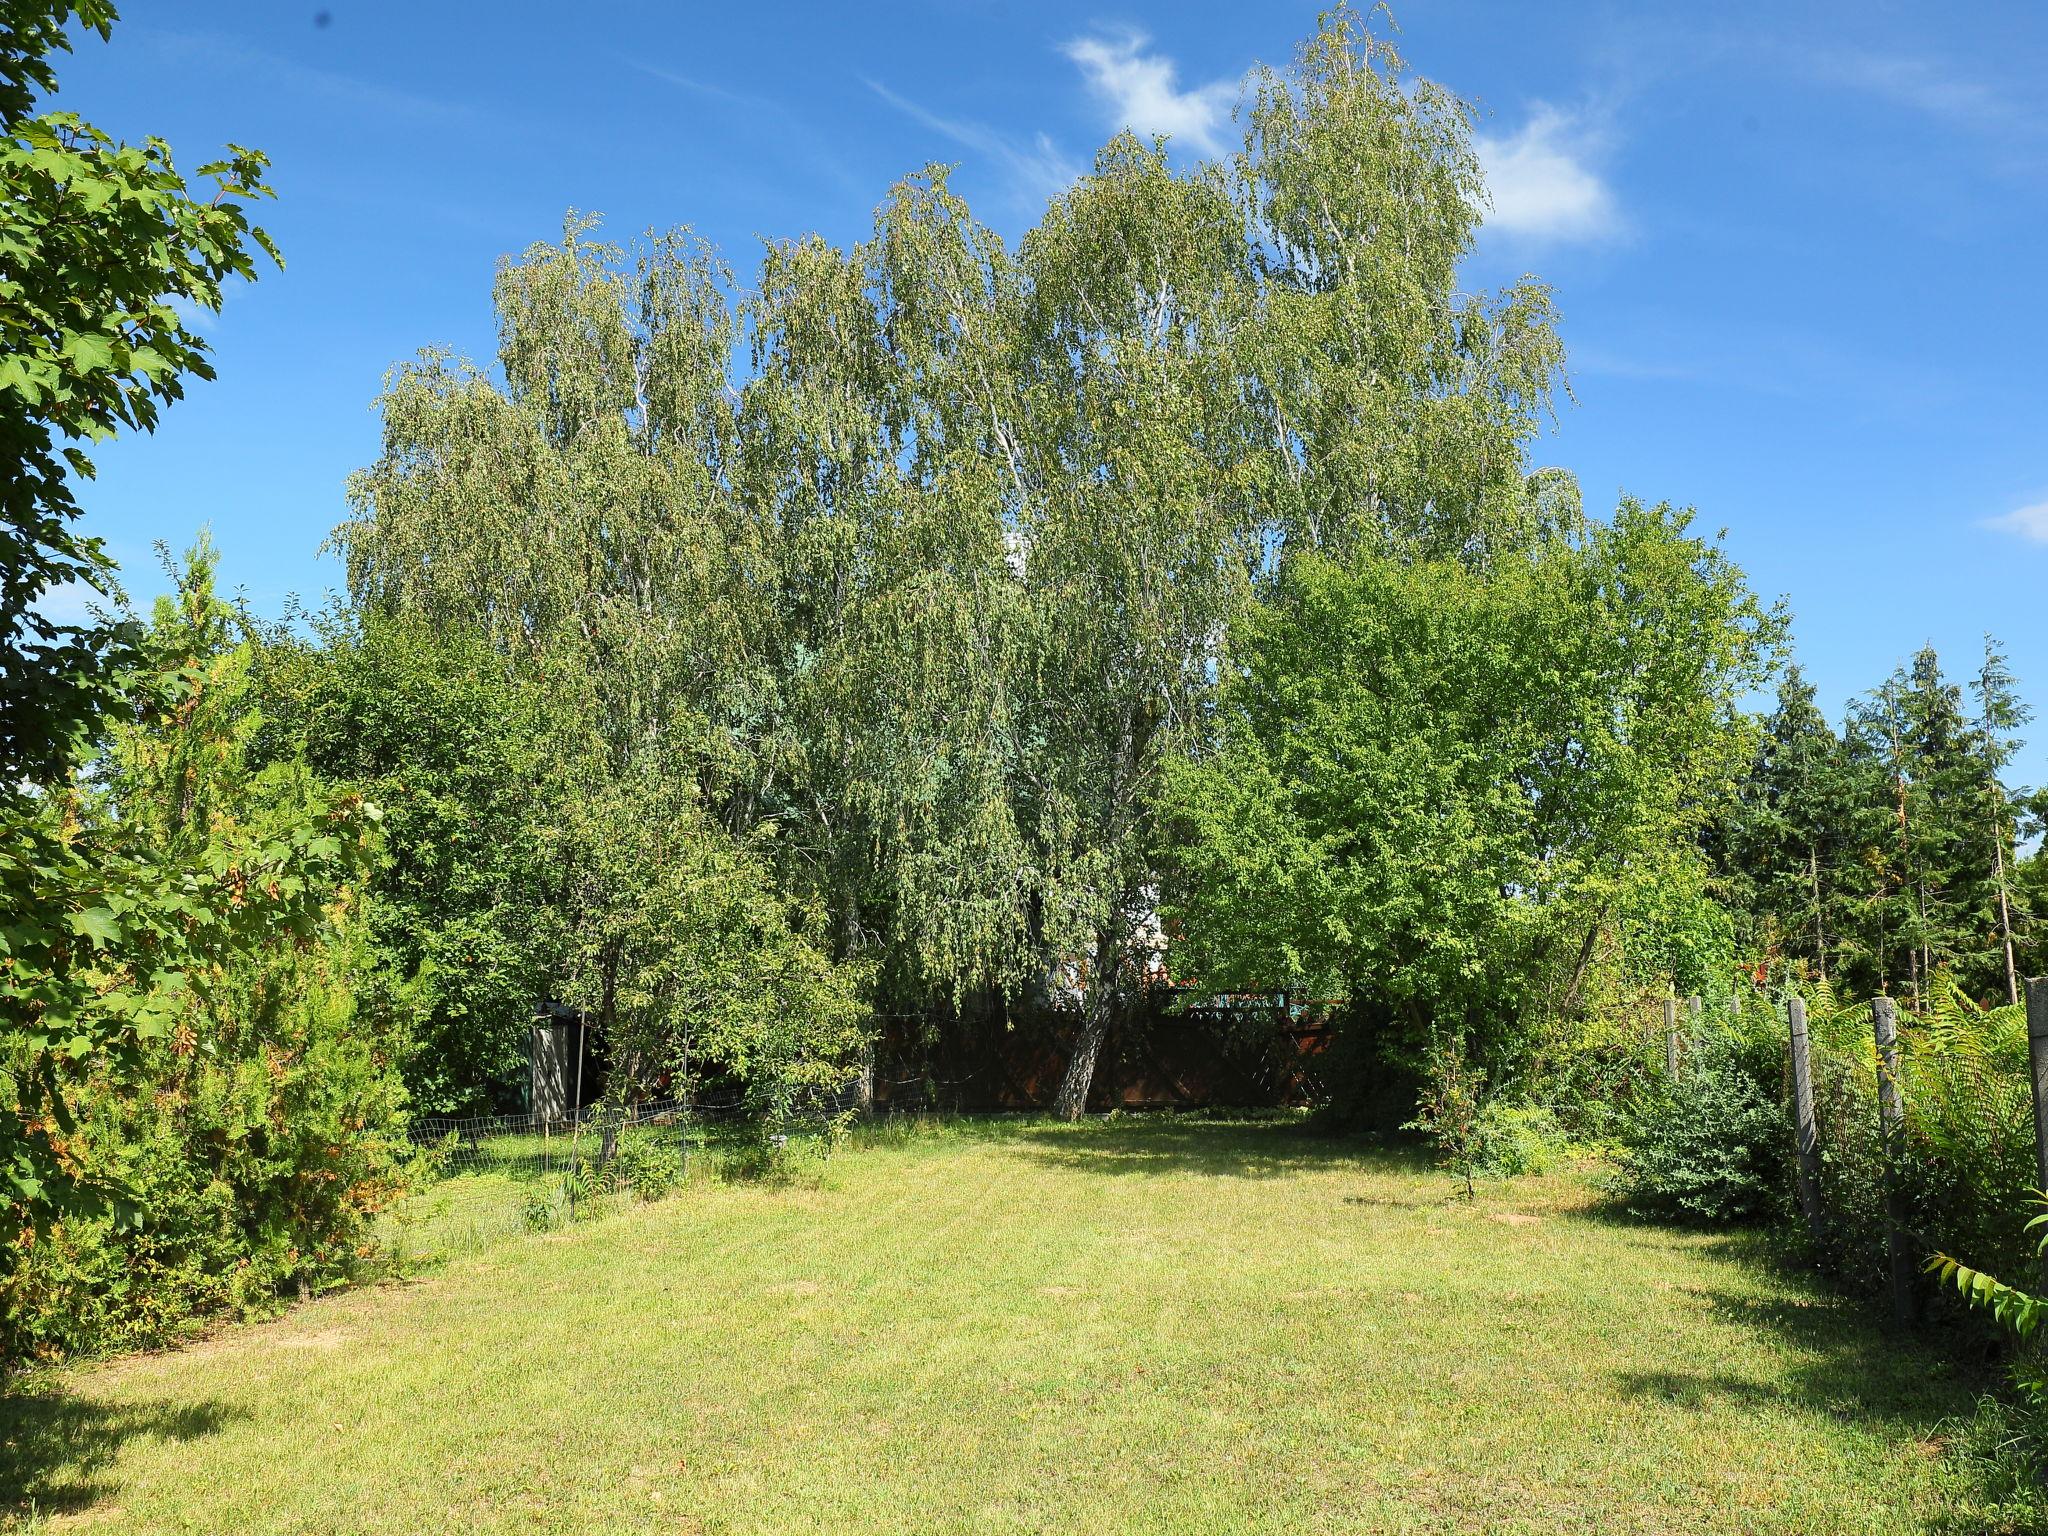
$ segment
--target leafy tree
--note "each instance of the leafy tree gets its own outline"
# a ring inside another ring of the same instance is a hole
[[[81,445],[129,427],[148,430],[188,377],[211,377],[203,342],[186,327],[172,300],[218,309],[224,280],[254,274],[253,251],[275,252],[247,218],[246,201],[268,195],[262,155],[239,149],[200,170],[212,193],[190,187],[160,139],[123,146],[70,113],[36,111],[73,20],[106,37],[116,17],[110,5],[13,4],[0,45],[0,248],[6,255],[0,305],[0,695],[0,1017],[13,1111],[0,1121],[0,1186],[12,1212],[33,1224],[104,1198],[110,1180],[86,1176],[69,1148],[79,1129],[72,1095],[94,1073],[134,1073],[189,991],[204,989],[220,956],[264,933],[308,931],[366,835],[362,807],[338,802],[307,827],[166,858],[119,825],[90,820],[72,775],[112,713],[130,707],[133,630],[57,625],[36,604],[67,580],[107,592],[112,568],[97,543],[78,534],[72,480],[93,472]],[[153,720],[173,717],[186,677],[154,678],[144,662],[132,686],[137,707]]]
[[[545,955],[516,934],[522,902],[481,915],[478,940],[543,963],[542,986],[595,1004],[621,1058],[666,1071],[664,1052],[634,1042],[677,1021],[652,1005],[621,1012],[619,995],[694,995],[688,978],[630,983],[643,967],[714,955],[685,945],[663,958],[640,951],[645,922],[682,916],[637,909],[622,893],[682,900],[632,863],[645,847],[642,797],[658,783],[669,811],[694,802],[693,834],[731,860],[757,841],[780,853],[798,904],[842,914],[838,957],[854,959],[870,868],[856,860],[862,822],[838,764],[875,744],[857,728],[875,707],[847,687],[846,669],[874,600],[862,574],[897,531],[878,509],[859,524],[844,480],[831,474],[828,504],[812,507],[799,446],[820,396],[809,381],[783,389],[795,402],[738,402],[766,421],[743,443],[727,375],[733,324],[716,262],[682,235],[654,241],[629,281],[615,249],[587,240],[589,224],[572,219],[561,246],[538,246],[499,274],[502,385],[437,354],[399,372],[385,396],[386,453],[353,483],[356,517],[338,532],[366,633],[397,627],[439,645],[481,647],[481,662],[533,710],[532,749],[547,766],[533,806],[540,862],[526,888],[558,917]],[[818,283],[785,297],[792,307],[830,300],[832,263],[815,251],[786,258]],[[415,1073],[444,1073],[453,1094],[474,1065],[424,1053]],[[855,702],[846,718],[820,707],[821,697]],[[763,314],[759,346],[772,355],[774,327]],[[593,870],[612,883],[611,895],[591,887]],[[453,918],[441,892],[437,922]],[[783,1015],[793,1040],[804,1024]]]
[[[1156,790],[1206,711],[1222,637],[1278,562],[1314,549],[1484,562],[1520,545],[1558,500],[1525,484],[1525,452],[1561,361],[1546,293],[1530,284],[1488,298],[1461,295],[1457,279],[1483,194],[1464,104],[1422,79],[1350,9],[1337,8],[1301,51],[1292,71],[1261,70],[1248,87],[1243,151],[1223,165],[1171,175],[1162,148],[1120,138],[1023,243],[1035,444],[1053,463],[1026,477],[1025,578],[1053,652],[1038,668],[1047,742],[1072,812],[1058,856],[1070,910],[1088,932],[1084,1026],[1055,1106],[1070,1117],[1081,1112],[1116,993],[1137,973],[1139,931],[1158,889]]]
[[[770,245],[748,289],[685,234],[653,238],[629,264],[582,220],[500,271],[500,378],[433,353],[397,373],[384,397],[385,451],[353,484],[354,517],[337,533],[360,612],[473,630],[544,697],[560,752],[621,793],[650,773],[686,773],[708,817],[765,860],[796,909],[824,914],[816,942],[912,1007],[940,993],[1079,983],[1084,1017],[1058,1107],[1080,1113],[1109,1018],[1139,974],[1160,879],[1156,791],[1165,768],[1202,729],[1228,627],[1296,552],[1456,561],[1481,572],[1579,524],[1576,490],[1563,477],[1527,477],[1526,453],[1561,361],[1547,294],[1533,283],[1471,298],[1457,284],[1482,196],[1466,107],[1422,80],[1350,10],[1338,10],[1287,71],[1261,74],[1248,98],[1242,154],[1176,171],[1162,145],[1120,135],[1013,249],[977,222],[935,168],[894,188],[869,239],[844,252],[815,239]]]
[[[1939,971],[1953,970],[1971,993],[2006,987],[1996,891],[2002,848],[1992,835],[1995,821],[2011,822],[1997,777],[2011,748],[1996,745],[2013,726],[1973,724],[1963,711],[1962,689],[1946,680],[1931,646],[1858,706],[1851,728],[1852,751],[1883,776],[1886,826],[1866,828],[1860,856],[1877,875],[1866,936],[1877,984],[1902,983],[1918,1008]],[[2010,704],[1993,698],[1991,710],[2002,713]]]
[[[35,1112],[8,1124],[8,1213],[29,1230],[0,1248],[0,1336],[11,1353],[157,1342],[194,1313],[262,1307],[282,1286],[320,1284],[352,1270],[371,1214],[390,1192],[391,1141],[402,1099],[396,1067],[398,1041],[356,1012],[352,986],[363,970],[361,880],[369,864],[375,812],[354,796],[329,794],[295,761],[255,767],[248,751],[261,726],[250,675],[253,649],[212,591],[212,553],[201,545],[140,641],[140,664],[159,681],[117,726],[89,786],[63,792],[64,844],[74,861],[46,884],[68,898],[63,927],[10,931],[9,1001],[27,1015],[0,1059]]]
[[[1466,1062],[1460,1042],[1437,1045],[1429,1052],[1417,1103],[1415,1120],[1403,1128],[1422,1131],[1435,1146],[1439,1162],[1456,1179],[1468,1203],[1476,1198],[1476,1179],[1484,1169],[1487,1104],[1485,1073]]]
[[[1851,996],[1898,987],[1920,1008],[1941,993],[1936,979],[1949,973],[1971,996],[2014,1001],[2033,908],[2030,871],[2018,852],[2035,798],[2005,783],[2026,715],[2000,648],[1987,639],[1985,660],[1971,686],[1974,708],[1966,714],[1963,690],[1947,681],[1931,647],[1853,707],[1839,737],[1827,728],[1798,669],[1788,672],[1737,801],[1711,840],[1718,873],[1743,924],[1742,943],[1765,966],[1782,960]]]
[[[254,252],[277,256],[266,234],[248,222],[247,201],[269,196],[262,154],[236,147],[196,172],[212,189],[191,186],[160,139],[122,145],[71,113],[38,111],[39,97],[57,89],[52,55],[69,47],[72,22],[105,39],[118,16],[105,0],[10,0],[0,50],[0,250],[6,261],[0,296],[0,622],[0,796],[13,797],[22,783],[61,780],[110,704],[122,636],[118,631],[56,623],[36,605],[70,581],[107,594],[113,570],[98,541],[79,535],[72,480],[94,472],[81,444],[106,439],[121,429],[153,429],[162,405],[181,397],[186,377],[212,378],[204,341],[189,329],[174,300],[217,311],[225,279],[254,276]]]
[[[1045,937],[1054,960],[1071,962],[1084,981],[1083,1019],[1054,1108],[1070,1118],[1083,1112],[1109,1020],[1136,979],[1138,934],[1152,902],[1150,795],[1176,729],[1189,724],[1207,690],[1215,636],[1247,595],[1259,551],[1254,510],[1227,464],[1243,433],[1226,381],[1246,254],[1225,190],[1213,174],[1174,175],[1162,149],[1122,136],[1099,155],[1094,172],[1056,202],[1019,252],[1027,289],[1020,341],[1027,434],[1018,521],[1021,581],[1031,618],[1024,707],[1034,731],[1021,768],[1042,869],[1050,875]]]
[[[2020,745],[2016,732],[2030,719],[2002,649],[1987,635],[1983,663],[1974,681],[1976,752],[1981,793],[1982,836],[1989,845],[1992,857],[1988,878],[1977,882],[1983,910],[1975,915],[1996,937],[2007,1003],[2020,1002],[2017,950],[2032,915],[2031,904],[2013,879],[2021,815],[2003,779]]]
[[[1965,946],[1974,948],[1965,932],[1970,874],[1983,843],[1971,834],[1979,768],[1973,757],[1960,688],[1944,679],[1933,647],[1925,647],[1914,657],[1909,670],[1891,692],[1897,708],[1905,813],[1901,833],[1908,883],[1906,914],[1909,972],[1917,1005],[1938,967],[1955,964]]]
[[[382,810],[379,860],[367,886],[364,971],[356,980],[359,1006],[406,1040],[405,1075],[411,1107],[425,1114],[483,1113],[516,1107],[533,1010],[559,965],[561,881],[546,852],[562,799],[551,761],[541,701],[478,638],[453,630],[437,634],[412,621],[323,618],[310,641],[281,625],[268,629],[252,655],[263,718],[250,755],[261,762],[302,759],[321,781],[362,794]]]
[[[847,1065],[863,1043],[865,1013],[856,974],[835,965],[815,941],[820,916],[791,909],[766,862],[732,840],[701,809],[688,779],[650,768],[627,783],[600,783],[572,801],[563,835],[576,860],[566,898],[578,915],[566,964],[564,1000],[583,1010],[603,1032],[611,1060],[613,1095],[621,1099],[660,1078],[683,1084],[702,1076],[738,1081],[758,1127],[776,1130],[802,1108],[817,1108],[848,1081]]]
[[[1349,997],[1352,1028],[1380,1061],[1412,1068],[1430,1039],[1468,1044],[1484,1063],[1520,1067],[1545,1017],[1577,1007],[1592,946],[1583,936],[1614,923],[1638,869],[1692,843],[1733,780],[1747,743],[1735,702],[1756,677],[1776,626],[1715,546],[1687,535],[1689,515],[1624,503],[1611,524],[1551,538],[1479,575],[1457,561],[1299,556],[1284,567],[1273,599],[1234,625],[1211,744],[1167,775],[1177,874],[1169,905],[1188,965],[1210,986],[1283,985]]]
[[[1467,293],[1459,278],[1488,195],[1471,139],[1473,108],[1437,84],[1412,74],[1395,46],[1354,9],[1341,5],[1328,12],[1290,70],[1260,68],[1246,82],[1243,150],[1226,169],[1248,242],[1242,257],[1255,288],[1233,346],[1247,433],[1263,450],[1245,468],[1247,488],[1282,540],[1343,555],[1356,546],[1483,562],[1496,548],[1516,552],[1559,501],[1529,494],[1524,451],[1549,406],[1562,358],[1549,291],[1528,280],[1491,295]],[[1566,494],[1561,508],[1575,517],[1576,495]]]

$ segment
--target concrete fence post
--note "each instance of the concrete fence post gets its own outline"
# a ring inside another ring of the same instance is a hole
[[[2036,1145],[2036,1188],[2048,1192],[2048,978],[2030,978],[2025,983],[2025,1001],[2031,1074],[2031,1093]],[[2043,1254],[2044,1280],[2048,1280],[2048,1254]]]
[[[1809,1040],[1804,1000],[1795,996],[1787,1001],[1799,1204],[1810,1233],[1817,1244],[1825,1238],[1825,1226],[1821,1190],[1817,1124],[1813,1102]]]
[[[1916,1268],[1906,1227],[1900,1168],[1904,1138],[1904,1110],[1900,1084],[1896,1002],[1882,994],[1871,1001],[1877,1064],[1877,1088],[1882,1152],[1887,1248],[1894,1316],[1903,1325],[1917,1320]]]

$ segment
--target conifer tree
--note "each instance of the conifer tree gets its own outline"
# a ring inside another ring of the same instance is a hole
[[[1780,958],[1806,968],[1817,981],[1841,973],[1843,952],[1852,945],[1853,914],[1845,909],[1855,900],[1856,774],[1847,749],[1818,707],[1815,690],[1795,663],[1780,681],[1775,710],[1763,721],[1757,754],[1723,836],[1723,860],[1733,902],[1745,923],[1745,939],[1761,959]]]
[[[2013,883],[2019,822],[2016,800],[2004,779],[2020,743],[2016,733],[2031,717],[2019,695],[2005,654],[1994,638],[1986,635],[1983,661],[1972,687],[1977,710],[1975,729],[1981,814],[1981,836],[1990,853],[1989,879],[1978,881],[1982,909],[1973,915],[1978,923],[1990,925],[1996,940],[1996,971],[2002,979],[2007,1003],[2020,1002],[2016,932],[2024,929],[2030,913],[2024,892]]]

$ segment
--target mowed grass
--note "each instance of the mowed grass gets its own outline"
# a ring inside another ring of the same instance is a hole
[[[710,1183],[545,1237],[511,1236],[420,1281],[329,1298],[179,1352],[81,1369],[4,1401],[4,1503],[61,1529],[149,1532],[1320,1532],[1879,1533],[1944,1528],[1955,1518],[1936,1426],[1971,1403],[1969,1385],[1850,1306],[1764,1263],[1751,1242],[1617,1220],[1578,1174],[1494,1186],[1467,1207],[1442,1176],[1406,1156],[1309,1138],[1293,1126],[1170,1119],[1082,1125],[984,1124],[870,1135],[835,1159],[817,1189]]]

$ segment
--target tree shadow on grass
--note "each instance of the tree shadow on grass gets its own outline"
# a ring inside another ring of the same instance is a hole
[[[1890,1323],[1884,1302],[1843,1290],[1796,1262],[1796,1251],[1769,1232],[1743,1230],[1712,1235],[1704,1248],[1713,1261],[1742,1269],[1757,1280],[1757,1288],[1701,1286],[1691,1292],[1710,1306],[1716,1318],[1770,1339],[1786,1357],[1765,1381],[1718,1371],[1666,1370],[1624,1373],[1618,1378],[1622,1392],[1698,1410],[1730,1401],[1745,1407],[1788,1407],[1848,1420],[1877,1421],[1899,1436],[1931,1443],[1944,1421],[1969,1413],[1982,1393],[1996,1385],[1996,1372],[1981,1348],[1981,1331],[1964,1322],[1901,1331]]]
[[[1250,1120],[1178,1114],[1109,1121],[1086,1121],[1073,1125],[1031,1121],[1014,1126],[1006,1139],[1033,1160],[1052,1167],[1109,1176],[1195,1175],[1255,1179],[1281,1178],[1305,1172],[1347,1169],[1392,1175],[1425,1172],[1428,1160],[1417,1151],[1319,1131],[1296,1119]]]
[[[1739,1267],[1759,1282],[1756,1288],[1702,1286],[1686,1288],[1711,1307],[1716,1318],[1768,1338],[1779,1357],[1768,1370],[1754,1374],[1712,1368],[1621,1371],[1614,1377],[1619,1392],[1640,1401],[1664,1402],[1686,1412],[1777,1412],[1873,1428],[1899,1456],[1947,1459],[1949,1494],[1925,1516],[1924,1530],[1946,1536],[2048,1531],[2035,1493],[2011,1484],[2011,1469],[1954,1450],[1970,1441],[1984,1401],[2003,1379],[1983,1332],[1970,1318],[1945,1319],[1912,1331],[1893,1326],[1885,1301],[1840,1288],[1798,1261],[1799,1249],[1767,1231],[1717,1233],[1705,1247],[1712,1261]],[[1808,1454],[1796,1429],[1785,1444],[1788,1458]]]
[[[129,1440],[145,1435],[185,1443],[215,1434],[231,1420],[248,1416],[248,1410],[213,1402],[170,1405],[108,1405],[57,1392],[0,1393],[0,1516],[54,1515],[79,1511],[103,1498],[109,1491],[99,1479]]]

